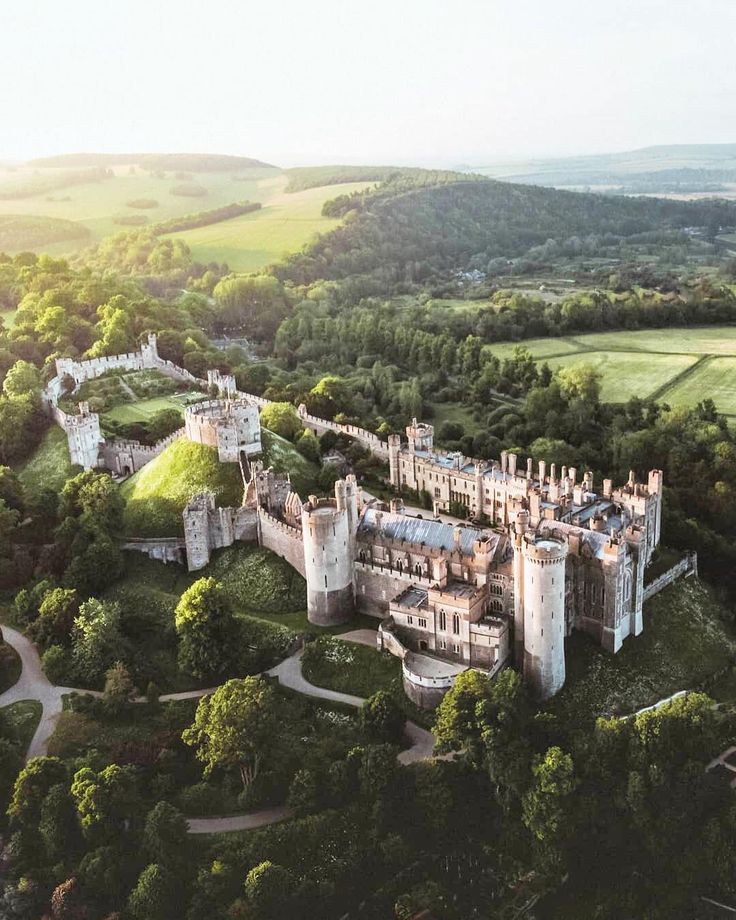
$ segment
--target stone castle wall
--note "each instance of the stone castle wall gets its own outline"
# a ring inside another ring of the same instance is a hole
[[[697,555],[694,551],[688,553],[676,564],[649,584],[644,587],[643,594],[643,598],[645,601],[652,597],[671,584],[682,576],[697,576]]]
[[[301,530],[291,527],[259,508],[258,523],[259,544],[272,551],[284,559],[305,578],[306,576],[305,558]]]
[[[105,441],[102,446],[101,453],[105,468],[122,476],[130,475],[137,471],[164,451],[167,447],[185,435],[185,428],[181,428],[152,445],[145,445],[135,440],[118,439]]]

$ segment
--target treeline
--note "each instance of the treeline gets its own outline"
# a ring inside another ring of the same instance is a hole
[[[357,293],[386,295],[460,269],[487,269],[492,260],[518,258],[549,240],[562,241],[574,236],[608,235],[626,240],[640,234],[698,226],[730,227],[736,224],[736,203],[717,201],[689,202],[590,195],[469,178],[465,181],[416,187],[415,180],[405,179],[338,199],[328,209],[333,216],[355,211],[355,218],[316,240],[301,253],[293,254],[273,269],[279,278],[306,285],[320,279],[349,279]]]
[[[334,165],[335,166],[295,167],[286,171],[289,178],[287,192],[303,191],[310,188],[358,182],[395,183],[403,179],[417,185],[436,184],[441,181],[462,181],[467,178],[466,174],[451,171],[433,170],[406,167]]]
[[[262,203],[245,201],[222,206],[214,209],[182,215],[158,222],[151,228],[153,233],[159,235],[193,229],[217,223],[258,210],[262,207]]]

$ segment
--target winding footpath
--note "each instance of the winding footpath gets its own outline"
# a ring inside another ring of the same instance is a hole
[[[98,697],[102,696],[101,692],[53,685],[43,671],[38,653],[33,643],[20,632],[9,626],[2,624],[2,634],[5,640],[18,654],[23,666],[18,681],[0,696],[0,707],[27,700],[39,701],[43,707],[41,717],[26,754],[26,760],[47,755],[49,742],[63,709],[63,696],[72,693],[87,694]],[[302,672],[302,648],[265,673],[276,678],[285,687],[310,697],[349,705],[358,708],[364,704],[364,698],[319,687],[306,680]],[[281,821],[291,816],[292,812],[284,805],[260,811],[224,817],[188,818],[189,832],[193,834],[210,834],[252,829]],[[398,755],[399,762],[405,765],[433,757],[434,739],[431,733],[407,720],[404,733],[412,745]],[[194,699],[213,693],[217,687],[166,694],[159,696],[161,702]],[[368,630],[359,630],[342,636],[345,640],[375,647],[375,635]],[[145,703],[145,697],[138,697],[134,702]]]

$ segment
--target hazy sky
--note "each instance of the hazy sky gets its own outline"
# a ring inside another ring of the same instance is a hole
[[[174,151],[239,153],[287,165],[318,162],[477,163],[504,156],[561,154],[621,150],[658,143],[736,142],[736,0],[367,0],[83,0],[0,0],[0,158],[18,158],[72,151]]]

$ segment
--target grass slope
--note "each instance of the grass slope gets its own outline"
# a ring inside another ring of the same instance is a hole
[[[182,438],[169,446],[162,453],[123,484],[121,491],[125,503],[124,516],[124,533],[141,537],[179,535],[183,533],[182,512],[187,502],[195,494],[205,490],[214,492],[218,505],[240,505],[243,492],[242,478],[238,464],[223,464],[218,461],[217,449],[190,442]]]
[[[42,215],[5,213],[0,213],[0,251],[12,251],[40,249],[55,244],[78,246],[88,242],[89,230],[84,226],[67,219]],[[19,202],[3,202],[3,204],[19,204]]]
[[[730,665],[736,657],[736,638],[733,631],[731,612],[724,609],[705,583],[689,578],[666,589],[646,604],[644,632],[638,637],[627,639],[618,655],[609,655],[585,636],[575,633],[566,644],[567,681],[565,686],[549,706],[564,725],[578,725],[585,729],[598,716],[630,713],[681,690],[704,687],[709,692],[711,679]]]
[[[59,426],[54,425],[48,429],[36,450],[19,471],[19,476],[24,487],[29,494],[36,494],[43,489],[51,489],[58,493],[68,478],[81,471],[81,467],[73,466],[70,461],[66,433]]]
[[[365,187],[370,183],[359,182],[310,189],[293,193],[282,192],[264,200],[260,210],[229,220],[171,235],[183,240],[190,248],[195,259],[201,262],[224,261],[235,271],[255,271],[279,259],[284,253],[298,250],[319,233],[330,231],[339,225],[340,220],[322,217],[323,203],[341,194],[347,194]]]

